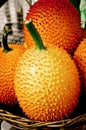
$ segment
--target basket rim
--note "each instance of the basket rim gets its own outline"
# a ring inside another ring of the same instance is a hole
[[[6,122],[11,123],[12,126],[19,129],[23,129],[34,128],[40,128],[44,127],[51,128],[64,128],[76,126],[84,123],[86,124],[86,113],[84,114],[82,114],[73,118],[69,119],[71,118],[66,119],[58,120],[60,121],[46,122],[34,121],[29,119],[25,117],[22,117],[18,115],[12,114],[12,113],[7,111],[7,110],[0,109],[0,119],[3,120],[8,121]]]

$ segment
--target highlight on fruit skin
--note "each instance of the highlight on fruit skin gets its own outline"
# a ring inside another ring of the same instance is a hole
[[[86,38],[83,39],[83,40],[79,45],[76,50],[74,54],[74,60],[76,64],[77,68],[78,67],[79,72],[81,79],[80,77],[81,81],[82,88],[83,94],[84,92],[86,96]]]
[[[77,10],[69,0],[38,0],[35,4],[31,6],[26,15],[26,20],[24,21],[31,19],[33,20],[33,22],[40,34],[44,43],[44,44],[48,44],[48,47],[51,44],[56,46],[60,46],[64,48],[68,53],[70,53],[74,52],[74,51],[82,39],[82,35],[83,29],[82,31],[81,25],[80,16]],[[34,42],[27,29],[25,25],[24,23],[24,29],[23,27],[24,33],[25,46],[31,48],[31,46],[34,46]]]
[[[11,106],[17,103],[17,100],[14,89],[14,81],[13,83],[14,77],[14,73],[16,66],[17,63],[20,57],[24,51],[25,49],[23,45],[21,45],[9,43],[9,46],[7,42],[8,36],[8,35],[10,32],[11,31],[7,25],[6,25],[4,29],[2,40],[2,42],[3,42],[1,47],[0,48],[0,104],[6,105],[10,105]]]
[[[41,48],[39,44],[43,45],[38,35],[38,32],[34,32],[34,30],[36,31],[34,26],[31,22],[27,23],[26,24],[26,25],[31,35],[34,40],[36,48],[27,49],[22,56],[17,65],[15,73],[14,82],[16,95],[20,106],[27,117],[33,120],[42,121],[53,121],[63,119],[69,117],[74,111],[77,106],[80,92],[80,82],[78,72],[74,62],[70,57],[70,56],[63,48],[55,47],[48,47],[48,46]]]

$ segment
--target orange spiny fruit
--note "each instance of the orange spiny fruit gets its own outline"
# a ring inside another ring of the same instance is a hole
[[[4,51],[2,46],[1,48],[0,46],[0,102],[1,104],[5,104],[10,105],[10,106],[15,104],[17,101],[14,90],[14,82],[13,84],[14,77],[14,73],[16,66],[17,63],[20,57],[24,51],[25,49],[23,45],[13,44],[9,44],[9,45],[8,47],[7,41],[7,37],[9,30],[7,26],[6,29],[3,35],[3,41]]]
[[[68,0],[38,0],[35,4],[30,7],[26,16],[26,20],[32,19],[33,22],[40,34],[43,40],[44,44],[48,44],[48,47],[51,43],[52,44],[56,46],[60,46],[67,50],[69,53],[73,52],[81,40],[82,38],[82,32],[80,20],[80,16],[77,10]],[[25,45],[29,47],[34,46],[34,42],[29,33],[25,25],[24,26],[24,35]]]
[[[76,50],[74,54],[74,59],[79,71],[81,79],[82,87],[83,93],[84,91],[86,95],[86,38],[84,39],[83,40],[79,45]]]
[[[36,42],[36,48],[34,51],[33,46],[31,49],[27,49],[19,61],[16,68],[14,82],[15,90],[18,101],[20,106],[25,114],[31,119],[39,121],[52,121],[59,120],[70,116],[75,109],[77,105],[80,91],[80,83],[77,69],[75,65],[73,60],[71,59],[69,54],[63,49],[61,48],[45,47],[42,43],[42,42],[38,36],[38,34],[31,31],[35,30],[33,25],[30,21],[29,23],[26,23],[27,27],[30,25],[29,31],[32,33],[34,41]],[[33,35],[35,34],[36,36]]]

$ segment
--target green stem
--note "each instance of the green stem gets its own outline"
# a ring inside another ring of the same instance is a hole
[[[5,52],[6,53],[12,50],[12,48],[9,48],[8,44],[7,43],[7,38],[10,31],[11,31],[7,25],[4,27],[4,31],[2,37],[3,49],[4,47],[3,52]]]
[[[29,5],[30,7],[32,5],[32,1],[30,0],[26,0],[26,1]]]
[[[37,49],[41,50],[45,50],[47,48],[45,48],[42,40],[37,30],[32,22],[32,20],[27,21],[29,20],[27,20],[25,23],[27,28],[33,39],[35,43]]]

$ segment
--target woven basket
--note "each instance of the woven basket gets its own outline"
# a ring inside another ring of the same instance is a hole
[[[3,120],[7,121],[9,123],[14,127],[18,129],[26,130],[33,129],[37,130],[38,129],[44,129],[46,128],[50,130],[50,129],[63,130],[86,130],[86,114],[82,114],[69,119],[59,120],[61,121],[46,122],[34,121],[27,118],[26,117],[17,115],[7,111],[8,110],[0,109],[0,119]],[[75,129],[76,128],[78,129]]]

